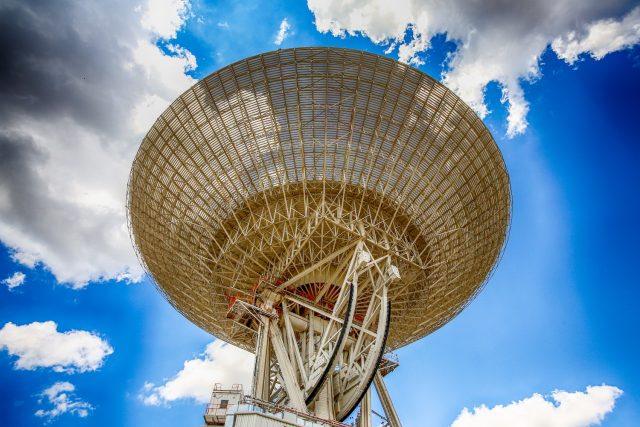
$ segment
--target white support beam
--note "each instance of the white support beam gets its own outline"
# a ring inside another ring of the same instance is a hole
[[[391,427],[402,427],[402,425],[396,411],[391,399],[390,395],[387,389],[382,376],[378,371],[374,377],[374,384],[381,403],[383,407],[386,416],[389,421]]]
[[[322,418],[327,419],[335,419],[335,416],[333,404],[333,383],[330,377],[325,383],[318,395],[318,396],[315,402],[315,411],[316,415]]]
[[[289,397],[289,406],[300,411],[308,412],[304,397],[296,377],[296,372],[290,360],[282,338],[280,330],[275,322],[272,322],[270,326],[270,337],[272,341],[272,346],[276,356],[286,391]]]
[[[284,295],[284,299],[288,300],[308,309],[309,310],[326,318],[334,321],[340,324],[344,323],[343,319],[333,316],[332,313],[301,298],[288,294]],[[375,333],[363,328],[359,325],[355,323],[351,323],[351,327],[361,332],[375,337]]]
[[[268,400],[269,396],[270,378],[269,379],[270,367],[270,359],[269,326],[271,319],[264,317],[260,324],[257,340],[255,361],[252,388],[252,392],[253,396],[259,399]]]
[[[286,303],[282,305],[283,309],[283,314],[285,330],[285,334],[287,338],[287,344],[289,347],[290,353],[296,364],[297,371],[300,375],[304,387],[306,388],[308,380],[304,365],[303,359],[300,353],[298,345],[293,328],[291,322],[290,318],[290,314]]]
[[[354,246],[358,242],[356,241],[348,245],[331,254],[309,267],[305,269],[296,275],[277,287],[276,291],[280,291],[284,289],[306,275],[331,261]]]
[[[371,389],[369,388],[361,401],[360,406],[360,411],[358,421],[358,427],[372,427],[371,399]]]

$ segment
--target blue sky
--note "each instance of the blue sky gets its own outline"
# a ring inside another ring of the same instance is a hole
[[[397,352],[402,366],[387,378],[391,394],[405,426],[551,425],[586,426],[603,416],[602,426],[635,426],[640,416],[639,280],[640,134],[638,127],[640,88],[640,7],[628,2],[533,2],[528,6],[488,3],[482,8],[454,1],[441,9],[426,1],[403,1],[386,10],[383,2],[217,2],[152,1],[97,4],[68,1],[52,6],[35,2],[5,3],[0,9],[3,70],[0,74],[0,339],[0,417],[7,426],[199,425],[208,382],[230,381],[251,362],[246,354],[221,345],[176,312],[142,273],[128,240],[124,212],[127,173],[144,131],[163,108],[193,82],[238,59],[281,47],[325,45],[363,49],[406,61],[446,83],[480,112],[500,147],[512,180],[513,214],[509,238],[502,258],[482,293],[461,315],[435,333]],[[582,414],[582,421],[560,413],[565,402],[553,400],[555,389],[571,393],[577,403],[566,411]],[[473,409],[487,405],[484,415]]]

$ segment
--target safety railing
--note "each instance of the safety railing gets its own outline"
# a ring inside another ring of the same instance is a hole
[[[329,420],[289,407],[266,401],[248,395],[243,397],[241,403],[257,406],[269,413],[273,414],[286,412],[294,414],[300,418],[322,425],[334,427],[350,427],[350,425],[333,420]]]

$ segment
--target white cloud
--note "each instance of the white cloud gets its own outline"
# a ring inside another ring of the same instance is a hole
[[[541,395],[537,393],[528,398],[506,405],[498,405],[492,408],[482,405],[470,411],[466,408],[461,412],[450,427],[510,427],[514,426],[525,427],[586,427],[600,424],[603,419],[614,409],[616,399],[622,394],[622,390],[616,387],[605,385],[600,386],[588,386],[585,392],[578,392],[554,391],[551,396],[551,400],[546,399]]]
[[[149,0],[144,8],[144,12],[141,21],[144,28],[164,39],[172,39],[176,37],[177,33],[183,26],[189,14],[190,8],[190,4],[189,0]]]
[[[134,155],[144,135],[159,113],[178,95],[196,81],[186,74],[197,66],[196,57],[172,40],[189,16],[189,1],[142,1],[137,6],[125,0],[114,0],[116,3],[71,1],[62,5],[49,2],[13,2],[0,9],[0,22],[13,41],[3,52],[3,63],[9,64],[0,70],[0,240],[12,250],[13,259],[31,268],[41,262],[58,280],[79,289],[91,281],[115,279],[137,281],[143,273],[133,250],[127,230],[125,209],[127,180]]]
[[[627,2],[606,2],[571,0],[559,2],[554,0],[539,0],[523,2],[411,0],[355,0],[347,2],[339,0],[308,0],[308,6],[314,14],[317,30],[340,36],[361,34],[380,44],[391,44],[386,53],[391,53],[397,46],[399,60],[415,65],[423,64],[423,54],[429,50],[432,38],[439,34],[446,34],[448,39],[457,42],[457,48],[448,59],[448,69],[443,76],[443,82],[457,93],[483,117],[489,112],[484,100],[485,88],[491,82],[499,82],[503,92],[502,100],[508,109],[507,136],[512,137],[526,131],[529,105],[524,96],[522,81],[532,81],[540,77],[539,60],[541,55],[550,44],[560,57],[571,64],[580,53],[588,53],[597,60],[609,53],[638,43],[640,36],[640,7],[630,11]],[[626,17],[617,21],[610,17],[623,15],[627,11]]]
[[[24,325],[16,325],[10,322],[5,324],[0,331],[0,350],[7,350],[9,355],[18,357],[14,365],[15,369],[32,370],[39,368],[50,368],[57,372],[72,373],[94,371],[102,366],[105,358],[113,353],[113,349],[108,342],[97,335],[90,332],[79,330],[73,330],[65,332],[58,332],[56,323],[52,321],[36,322]]]
[[[598,60],[610,53],[632,46],[640,42],[640,7],[638,7],[621,20],[607,19],[594,22],[586,26],[582,34],[572,31],[554,40],[552,44],[552,48],[560,58],[571,64],[575,62],[581,54],[588,54]]]
[[[15,272],[14,274],[9,277],[5,278],[7,279],[2,280],[2,283],[6,285],[10,290],[17,287],[22,285],[26,279],[26,275],[24,273],[20,272]]]
[[[82,418],[87,417],[93,409],[92,405],[75,397],[74,393],[75,389],[74,385],[68,382],[56,382],[50,387],[46,389],[42,392],[41,396],[47,400],[52,406],[50,410],[38,409],[35,413],[36,416],[46,418],[50,420],[66,413],[78,416]],[[39,403],[43,403],[41,398]]]
[[[285,39],[290,35],[290,31],[291,27],[286,17],[281,22],[277,33],[274,40],[274,44],[278,46],[282,44]]]
[[[253,368],[253,354],[219,340],[215,340],[207,346],[201,357],[185,361],[182,369],[172,378],[157,386],[151,383],[145,383],[140,397],[146,405],[159,405],[182,399],[192,399],[200,403],[205,403],[209,402],[214,383],[220,383],[224,386],[229,386],[233,384],[243,384],[247,392]]]

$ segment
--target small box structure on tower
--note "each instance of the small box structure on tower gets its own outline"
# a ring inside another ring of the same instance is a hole
[[[205,411],[204,420],[206,425],[224,425],[225,423],[226,416],[229,411],[237,408],[244,395],[242,385],[240,384],[235,384],[230,388],[225,388],[223,389],[221,384],[216,383],[212,392],[211,399]]]

